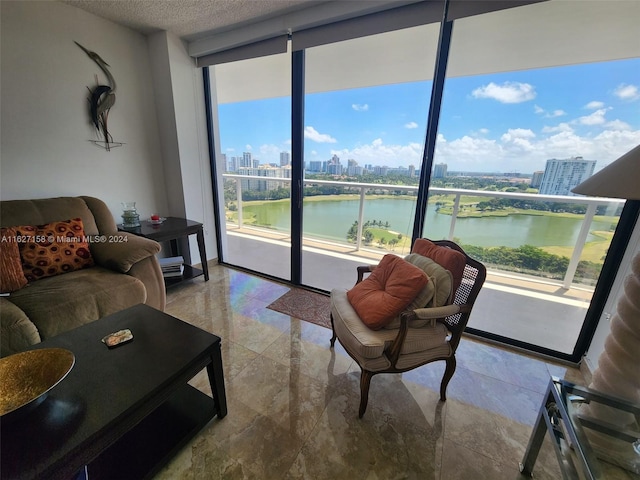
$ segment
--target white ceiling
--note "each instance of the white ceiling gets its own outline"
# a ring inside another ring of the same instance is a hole
[[[96,15],[145,34],[166,30],[187,41],[191,41],[205,37],[215,33],[246,25],[328,2],[324,0],[58,0],[64,3],[74,6]]]

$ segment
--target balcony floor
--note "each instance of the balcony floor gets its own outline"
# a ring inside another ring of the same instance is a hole
[[[559,283],[505,272],[489,271],[486,281],[477,300],[469,323],[469,327],[565,353],[572,352],[585,317],[593,290],[576,287],[564,289]],[[376,264],[384,253],[373,250],[354,251],[353,247],[319,240],[305,241],[302,259],[303,269],[302,284],[329,292],[333,288],[351,288],[356,281],[356,265]],[[287,237],[279,233],[245,227],[228,230],[228,246],[226,262],[283,279],[290,279],[290,249]]]

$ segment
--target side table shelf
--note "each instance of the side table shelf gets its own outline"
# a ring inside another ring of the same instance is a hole
[[[141,221],[140,227],[129,228],[125,228],[120,224],[117,226],[120,231],[128,232],[154,240],[158,242],[169,241],[171,250],[169,255],[174,256],[180,255],[180,250],[178,244],[178,239],[195,234],[196,236],[202,267],[201,269],[185,263],[183,273],[181,277],[165,277],[165,286],[168,288],[199,276],[204,275],[205,282],[209,280],[209,275],[202,223],[182,218],[174,217],[169,217],[159,224],[153,224],[148,221]]]

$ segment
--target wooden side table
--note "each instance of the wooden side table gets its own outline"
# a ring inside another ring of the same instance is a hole
[[[160,224],[153,224],[148,221],[141,221],[140,227],[126,228],[119,224],[118,229],[122,231],[130,232],[159,242],[166,241],[170,241],[171,256],[175,256],[180,255],[180,250],[178,244],[178,239],[194,234],[196,235],[199,253],[201,261],[202,270],[185,263],[182,277],[169,278],[165,278],[165,285],[169,287],[179,283],[199,276],[204,275],[205,282],[209,280],[209,276],[203,230],[203,224],[183,218],[173,217],[168,217]]]

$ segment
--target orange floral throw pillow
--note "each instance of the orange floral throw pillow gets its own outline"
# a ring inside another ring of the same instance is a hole
[[[0,229],[0,293],[10,293],[23,287],[28,283],[23,271],[22,266],[16,232],[15,228],[10,227]]]
[[[412,301],[427,284],[429,279],[421,269],[392,254],[386,254],[370,275],[347,292],[347,298],[363,323],[373,330],[378,330],[388,324],[410,305]]]
[[[24,274],[29,282],[48,277],[94,266],[94,263],[84,231],[83,223],[80,218],[73,219],[35,226],[21,226],[15,227],[17,235]]]

